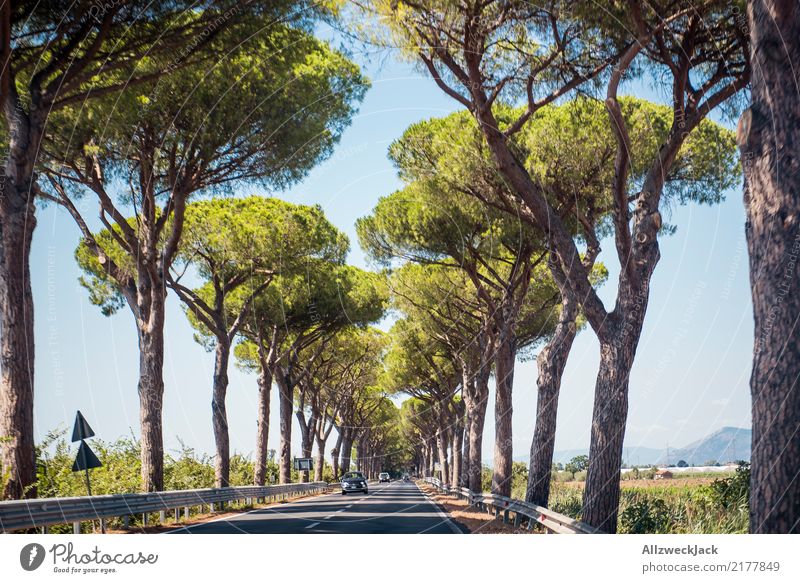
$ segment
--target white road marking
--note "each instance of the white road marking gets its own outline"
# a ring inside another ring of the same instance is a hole
[[[313,528],[314,527],[320,524],[319,522],[315,522],[305,527],[307,529]]]
[[[247,511],[194,524],[184,526],[180,528],[163,532],[162,534],[171,534],[183,531],[189,532],[193,528],[213,523],[229,521],[236,518],[256,513],[270,513],[267,511],[273,511],[280,507],[306,503],[312,501],[317,501],[324,498],[328,498],[333,496],[333,494],[322,494],[314,496],[309,496],[302,499],[282,504],[271,504],[262,508],[257,508]],[[231,525],[243,532],[243,530]]]
[[[425,497],[428,501],[433,507],[437,515],[443,519],[443,520],[448,526],[455,534],[464,534],[453,522],[448,515],[447,516],[426,492],[422,491],[417,485],[417,488]],[[436,526],[436,525],[422,531],[417,534],[422,534]]]

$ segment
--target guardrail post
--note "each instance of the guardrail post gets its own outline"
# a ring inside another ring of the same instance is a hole
[[[503,512],[503,523],[507,524],[509,521],[509,511],[510,510],[506,509]]]
[[[174,511],[174,520],[176,523],[179,522],[179,517],[180,513],[178,508],[175,508]]]
[[[142,518],[142,526],[145,527],[148,525],[147,513],[143,513]]]
[[[159,522],[162,523],[162,524],[166,522],[166,513],[164,510],[160,510],[162,511],[159,511]]]
[[[73,534],[80,534],[80,522],[74,522],[73,525]]]
[[[123,521],[123,529],[126,530],[129,528],[130,522],[130,516],[128,515],[124,515],[122,519]]]
[[[49,534],[50,530],[48,525],[45,525],[42,529],[42,534]]]
[[[210,503],[210,512],[213,513],[215,512],[215,503],[211,502],[213,503]]]
[[[514,523],[514,527],[517,528],[519,527],[520,523],[520,515],[518,511],[516,514],[515,512]]]
[[[189,519],[190,514],[189,507],[187,506],[185,507],[184,508],[184,513],[183,511],[184,516],[184,520],[188,521]]]
[[[495,518],[498,518],[499,516],[500,511],[499,507],[494,506],[496,507],[494,508],[495,512]]]
[[[102,534],[106,534],[106,519],[104,518],[100,518],[100,531]]]

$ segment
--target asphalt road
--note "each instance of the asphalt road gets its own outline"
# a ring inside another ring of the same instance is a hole
[[[414,483],[404,483],[399,481],[386,484],[369,483],[369,495],[354,492],[343,496],[338,490],[333,493],[252,511],[200,524],[185,527],[171,532],[185,534],[217,534],[226,533],[275,534],[294,533],[317,534],[364,534],[383,533],[406,534],[429,533],[449,534],[462,532]]]

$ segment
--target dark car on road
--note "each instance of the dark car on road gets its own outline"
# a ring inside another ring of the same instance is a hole
[[[342,496],[350,492],[356,492],[360,491],[368,495],[368,489],[367,480],[361,472],[347,472],[342,478],[341,482],[342,492]]]

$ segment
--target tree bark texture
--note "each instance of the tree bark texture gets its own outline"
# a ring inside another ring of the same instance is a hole
[[[350,430],[346,430],[342,443],[341,462],[341,470],[342,476],[350,470],[353,442],[353,437],[350,433]]]
[[[288,379],[283,376],[283,372],[278,368],[277,382],[279,390],[279,425],[280,433],[279,456],[279,483],[283,484],[291,482],[291,471],[292,467],[291,448],[292,415],[293,409],[293,389],[289,383]]]
[[[339,454],[342,446],[343,436],[342,430],[337,429],[337,439],[336,443],[334,447],[331,451],[332,466],[333,476],[334,480],[338,480],[340,476],[339,469]]]
[[[750,382],[752,402],[752,432],[750,518],[750,531],[754,533],[800,533],[800,376],[800,238],[800,100],[796,68],[800,62],[800,7],[795,0],[754,0],[748,4],[753,71],[750,109],[743,114],[737,132],[745,178],[746,231],[750,262],[750,276],[755,328],[754,359]]]
[[[582,520],[587,523],[609,533],[616,533],[620,492],[619,485],[623,451],[623,445],[628,408],[628,391],[629,377],[641,328],[641,320],[638,327],[626,335],[624,326],[615,336],[612,342],[601,342],[600,353],[600,363],[595,390],[595,399],[593,408],[589,463],[584,494]]]
[[[443,426],[437,431],[436,442],[440,467],[439,478],[444,485],[449,485],[449,467],[447,453],[448,444],[447,431]]]
[[[512,462],[513,451],[512,442],[512,416],[513,412],[512,397],[512,391],[516,351],[516,343],[512,330],[502,330],[498,337],[495,366],[496,383],[495,402],[495,440],[492,482],[492,493],[508,496],[511,494]]]
[[[0,439],[0,469],[7,478],[0,493],[3,498],[17,499],[36,496],[35,484],[36,476],[33,426],[34,376],[34,347],[33,304],[29,264],[31,240],[36,221],[32,195],[19,189],[10,176],[0,177],[0,247]]]
[[[557,419],[558,401],[562,377],[571,348],[577,332],[576,323],[578,304],[570,294],[562,294],[562,308],[554,335],[537,356],[537,383],[538,389],[536,418],[530,453],[528,482],[525,500],[547,508],[549,497]]]
[[[228,366],[230,354],[230,344],[226,338],[218,338],[215,351],[215,364],[213,380],[212,413],[212,420],[215,442],[215,487],[221,488],[230,486],[230,448],[229,431],[226,410],[226,396],[228,385]]]
[[[139,318],[139,373],[138,390],[140,406],[141,446],[141,462],[142,488],[144,492],[162,491],[164,487],[163,478],[163,442],[162,419],[164,385],[163,378],[164,340],[164,304],[165,296],[163,288],[159,290],[152,289],[150,293],[141,294]]]
[[[255,485],[263,486],[266,482],[268,447],[269,422],[271,389],[272,383],[272,372],[269,367],[263,367],[260,371],[257,382],[258,386],[257,419],[257,431],[254,474],[254,481]]]

